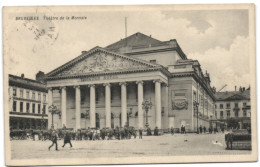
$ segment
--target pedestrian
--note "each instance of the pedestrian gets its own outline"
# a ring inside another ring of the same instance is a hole
[[[142,139],[142,129],[140,127],[139,132],[139,139]]]
[[[186,129],[184,125],[183,129],[183,133],[186,134]]]
[[[71,138],[68,132],[66,132],[64,139],[64,145],[61,147],[64,147],[68,142],[70,145],[70,147],[72,147],[71,140]]]
[[[57,138],[57,133],[54,131],[53,130],[52,137],[52,144],[53,145],[49,146],[49,151],[51,147],[55,144],[56,145],[56,149],[54,150],[59,151],[58,149]]]
[[[174,135],[174,129],[175,128],[171,127],[171,135]]]
[[[202,126],[200,124],[199,130],[200,128],[200,133],[202,133]]]
[[[206,133],[206,127],[204,125],[203,131],[204,129],[204,133]]]
[[[184,131],[183,126],[182,124],[181,129],[181,133],[182,135]]]

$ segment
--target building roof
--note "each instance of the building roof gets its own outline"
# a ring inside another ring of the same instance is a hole
[[[216,92],[215,95],[217,101],[224,101],[239,100],[250,100],[250,89],[242,91],[232,91],[220,92]]]
[[[153,38],[150,36],[148,36],[139,32],[138,32],[134,34],[121,40],[109,45],[105,47],[105,49],[110,50],[118,50],[123,47],[128,47],[139,46],[152,44],[161,43],[161,41]]]
[[[9,74],[9,86],[13,86],[26,89],[34,90],[36,91],[47,92],[46,85],[38,81],[26,78],[19,76]]]

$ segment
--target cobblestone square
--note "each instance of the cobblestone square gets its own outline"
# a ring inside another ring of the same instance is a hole
[[[58,147],[59,151],[55,151],[53,146],[49,152],[48,148],[51,144],[51,141],[43,141],[21,140],[15,140],[11,141],[11,149],[12,159],[30,159],[34,158],[38,159],[55,158],[82,158],[111,157],[115,158],[118,157],[163,156],[186,155],[225,155],[246,154],[250,154],[252,151],[244,150],[225,150],[224,134],[218,134],[186,134],[184,135],[180,134],[176,134],[172,136],[170,134],[166,134],[162,136],[143,136],[143,139],[136,138],[135,140],[134,138],[127,140],[100,140],[92,141],[86,140],[78,141],[72,140],[72,146],[74,147],[70,148],[68,143],[64,148],[60,147],[63,145],[63,140],[58,140]]]

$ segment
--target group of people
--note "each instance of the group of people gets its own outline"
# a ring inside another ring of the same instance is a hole
[[[112,128],[92,129],[88,128],[87,130],[79,130],[75,133],[67,131],[64,128],[63,130],[65,133],[65,135],[61,135],[61,133],[58,133],[63,131],[54,130],[52,131],[50,139],[52,142],[52,143],[49,147],[49,151],[55,144],[55,150],[59,151],[58,150],[58,146],[57,141],[59,138],[63,138],[64,139],[64,143],[62,147],[63,147],[67,144],[70,144],[70,147],[72,147],[71,139],[80,140],[106,140],[112,140],[113,138],[119,140],[127,139],[131,139],[131,137],[132,135],[135,139],[137,135],[137,131],[132,127],[125,126],[124,128],[118,128],[120,127]],[[143,130],[141,129],[138,130],[139,134],[139,139],[142,139],[142,136]]]
[[[212,128],[214,127],[209,127],[207,132],[207,128],[204,126],[203,128],[201,124],[199,128],[199,129],[199,133],[202,134],[203,133],[207,133],[208,132],[210,134],[214,133],[215,135],[218,131],[218,128],[216,127]],[[224,128],[221,128],[221,132],[224,133]]]

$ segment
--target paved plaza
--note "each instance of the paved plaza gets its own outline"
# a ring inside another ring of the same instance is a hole
[[[224,134],[184,134],[176,134],[172,136],[170,134],[166,134],[162,136],[143,136],[143,139],[135,138],[137,139],[121,140],[106,140],[88,141],[90,140],[76,141],[72,140],[73,147],[71,149],[68,143],[64,148],[60,147],[63,145],[63,140],[58,140],[58,145],[59,151],[55,151],[53,146],[49,152],[48,148],[51,144],[51,141],[43,141],[21,140],[15,140],[11,141],[12,150],[12,159],[23,159],[38,158],[40,159],[57,157],[55,158],[66,158],[103,157],[113,157],[156,156],[190,155],[207,155],[240,154],[250,154],[252,151],[244,150],[225,150]]]

